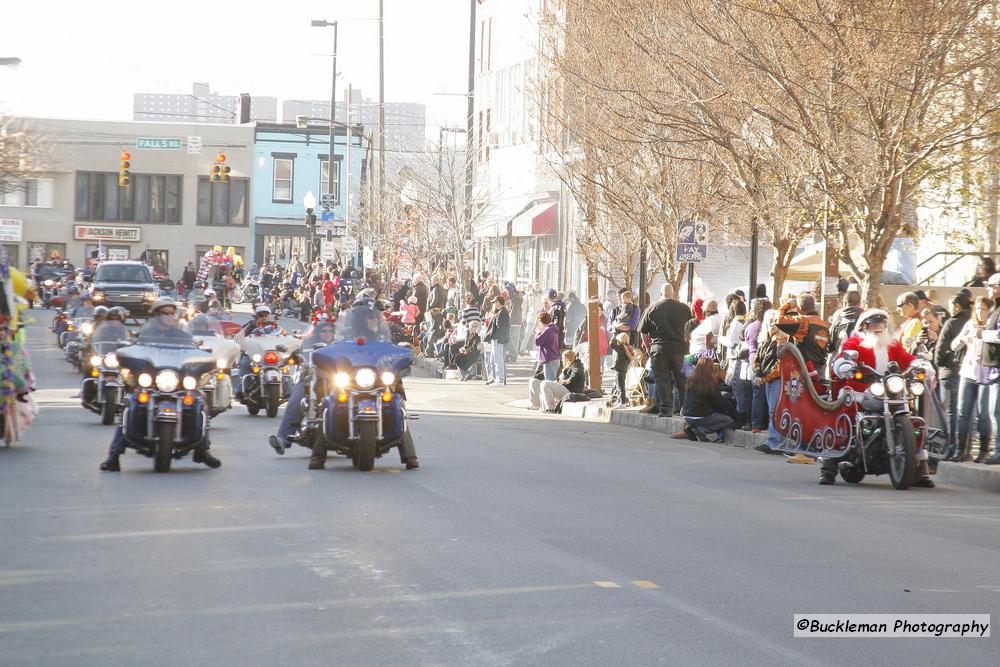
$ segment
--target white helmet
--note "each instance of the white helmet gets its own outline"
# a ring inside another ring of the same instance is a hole
[[[254,312],[255,316],[259,316],[263,314],[271,315],[271,310],[268,306],[264,305],[260,305],[255,308]]]
[[[889,320],[889,314],[884,310],[876,308],[872,308],[862,312],[859,316],[855,326],[856,330],[861,331],[866,330],[869,324],[875,322],[882,322],[888,324]]]
[[[217,294],[216,293],[213,289],[209,288],[208,288],[204,290],[203,295],[204,297],[209,298],[213,297]]]
[[[176,303],[170,296],[161,296],[154,301],[150,308],[150,313],[155,316],[160,309],[166,307],[171,307],[178,308]]]

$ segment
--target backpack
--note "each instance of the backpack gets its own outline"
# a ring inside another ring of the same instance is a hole
[[[842,312],[836,323],[830,330],[830,344],[828,351],[832,354],[838,354],[845,341],[851,336],[856,326],[859,317],[862,311],[858,308],[855,313],[853,308],[851,312]]]

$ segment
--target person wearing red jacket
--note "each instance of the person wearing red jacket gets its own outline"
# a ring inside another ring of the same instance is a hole
[[[884,310],[872,309],[863,312],[859,317],[854,334],[845,342],[840,353],[832,365],[834,375],[841,380],[834,385],[834,396],[839,395],[840,390],[845,387],[863,393],[868,389],[869,383],[854,379],[853,372],[856,365],[863,364],[875,369],[879,374],[884,374],[890,362],[895,362],[901,371],[905,371],[913,362],[918,362],[918,358],[908,352],[901,341],[892,337],[888,330],[888,315]],[[917,453],[917,479],[911,486],[915,487],[934,488],[934,483],[929,476],[926,451],[921,448]],[[823,485],[834,485],[837,472],[837,459],[824,459],[821,469],[819,483]],[[844,354],[849,351],[855,351],[858,356],[856,361],[845,359]]]

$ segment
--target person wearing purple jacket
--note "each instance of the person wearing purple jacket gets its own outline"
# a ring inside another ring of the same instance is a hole
[[[751,301],[751,314],[752,320],[745,328],[743,334],[744,341],[749,352],[748,367],[752,369],[758,348],[758,338],[764,315],[773,305],[765,298],[758,298]],[[767,430],[768,414],[768,407],[765,389],[765,384],[753,382],[751,400],[751,426],[754,433]]]
[[[538,316],[538,324],[534,338],[537,349],[537,359],[538,363],[534,376],[543,375],[543,380],[555,381],[558,372],[560,355],[559,346],[559,331],[550,314],[542,311]]]

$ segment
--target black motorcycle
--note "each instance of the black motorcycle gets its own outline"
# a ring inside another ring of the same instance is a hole
[[[854,372],[854,379],[870,384],[862,398],[856,414],[853,437],[850,444],[838,463],[841,476],[847,483],[860,483],[866,475],[888,474],[895,489],[905,490],[915,481],[918,452],[922,447],[927,436],[927,425],[923,418],[913,413],[910,405],[926,393],[926,371],[919,367],[912,367],[903,373],[895,362],[890,362],[884,375],[864,364],[856,364]],[[857,361],[857,353],[851,351],[844,353],[844,358]]]
[[[122,372],[137,388],[126,398],[122,421],[122,426],[127,445],[145,456],[154,458],[154,469],[158,472],[169,472],[172,459],[181,458],[204,442],[208,436],[209,423],[203,399],[198,389],[200,378],[216,368],[216,359],[193,345],[145,342],[140,338],[139,344],[121,348],[115,353]]]
[[[303,385],[302,412],[303,417],[299,429],[288,437],[289,442],[295,443],[308,449],[312,450],[317,438],[322,438],[323,419],[318,407],[325,394],[325,384],[317,373],[313,361],[313,353],[325,347],[321,343],[308,348],[302,347],[294,356],[299,365],[299,381]]]
[[[91,370],[81,383],[81,405],[86,409],[100,416],[102,425],[112,425],[116,416],[120,411],[124,387],[121,381],[120,366],[115,352],[126,343],[123,342],[95,342],[89,361]]]

